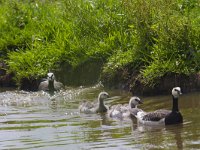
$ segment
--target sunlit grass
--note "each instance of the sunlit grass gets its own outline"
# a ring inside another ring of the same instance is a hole
[[[43,76],[50,70],[61,67],[60,64],[65,63],[74,68],[92,60],[97,60],[101,59],[104,63],[102,77],[106,75],[117,74],[119,69],[125,67],[132,68],[128,71],[131,75],[134,69],[142,76],[141,81],[148,85],[153,85],[155,81],[169,72],[188,75],[199,71],[200,53],[199,55],[200,43],[200,30],[199,26],[200,20],[200,5],[198,0],[190,2],[183,0],[170,1],[156,0],[148,0],[144,1],[138,0],[130,1],[124,0],[120,1],[114,0],[70,0],[66,1],[62,0],[54,1],[47,0],[43,1],[38,0],[30,1],[26,1],[2,0],[0,7],[0,51],[1,59],[5,59],[9,67],[8,72],[14,72],[17,83],[20,83],[21,79],[26,78],[39,78]]]

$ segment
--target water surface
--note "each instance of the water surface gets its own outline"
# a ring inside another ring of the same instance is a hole
[[[90,87],[68,88],[67,90],[57,93],[53,96],[49,96],[47,93],[41,92],[28,92],[4,89],[0,90],[0,144],[1,149],[46,149],[50,150],[61,149],[69,149],[73,150],[80,149],[108,149],[112,150],[137,149],[200,149],[200,99],[200,92],[184,94],[180,97],[179,104],[180,110],[184,118],[184,123],[180,125],[175,125],[163,127],[149,127],[138,125],[137,124],[136,120],[127,119],[123,120],[115,120],[107,117],[106,114],[80,114],[78,110],[79,103],[83,100],[95,101],[98,93],[104,89],[98,86]],[[171,109],[171,98],[170,94],[165,96],[141,97],[145,103],[139,107],[147,111],[164,108]],[[131,94],[123,91],[111,91],[105,90],[110,94],[111,98],[106,104],[111,105],[119,103],[128,103]]]

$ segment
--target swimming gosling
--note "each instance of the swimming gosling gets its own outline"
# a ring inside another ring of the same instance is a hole
[[[108,112],[108,116],[112,118],[116,118],[121,119],[125,118],[130,117],[130,109],[137,108],[138,105],[141,104],[142,104],[142,102],[139,97],[134,96],[130,98],[129,103],[130,104],[123,104],[125,105],[120,104],[111,106],[109,111]]]
[[[108,108],[104,103],[104,99],[105,101],[109,96],[110,95],[106,92],[101,92],[100,94],[99,92],[98,98],[98,102],[96,103],[87,102],[83,102],[79,107],[79,111],[87,114],[98,113],[102,113],[107,112]]]

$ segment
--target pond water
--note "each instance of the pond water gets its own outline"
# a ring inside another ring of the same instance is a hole
[[[104,114],[85,114],[79,113],[78,108],[80,102],[84,99],[91,101],[95,100],[99,92],[104,90],[101,86],[97,85],[98,86],[90,87],[67,88],[67,90],[57,93],[53,96],[49,96],[47,93],[41,92],[26,92],[7,89],[1,90],[0,95],[0,145],[1,149],[21,149],[44,149],[51,150],[60,149],[58,150],[67,149],[73,150],[80,149],[86,150],[89,149],[107,149],[111,150],[140,149],[200,149],[200,92],[184,94],[180,97],[179,103],[179,107],[184,119],[184,123],[180,125],[174,125],[162,127],[148,127],[137,125],[136,120],[127,119],[123,120],[118,120],[109,118]],[[164,96],[142,97],[144,104],[139,106],[141,108],[147,111],[163,108],[171,109],[171,94]],[[105,102],[107,105],[111,105],[119,103],[128,103],[131,94],[123,91],[114,91],[106,90],[110,95],[111,99]]]

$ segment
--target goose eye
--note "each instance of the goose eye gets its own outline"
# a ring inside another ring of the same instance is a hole
[[[105,97],[108,95],[106,94],[101,95],[104,97]]]
[[[135,101],[139,104],[143,104],[143,102],[139,99],[135,99]]]
[[[177,89],[174,90],[178,93],[179,93],[181,92]]]
[[[139,103],[141,101],[139,99],[135,99],[135,101]]]

